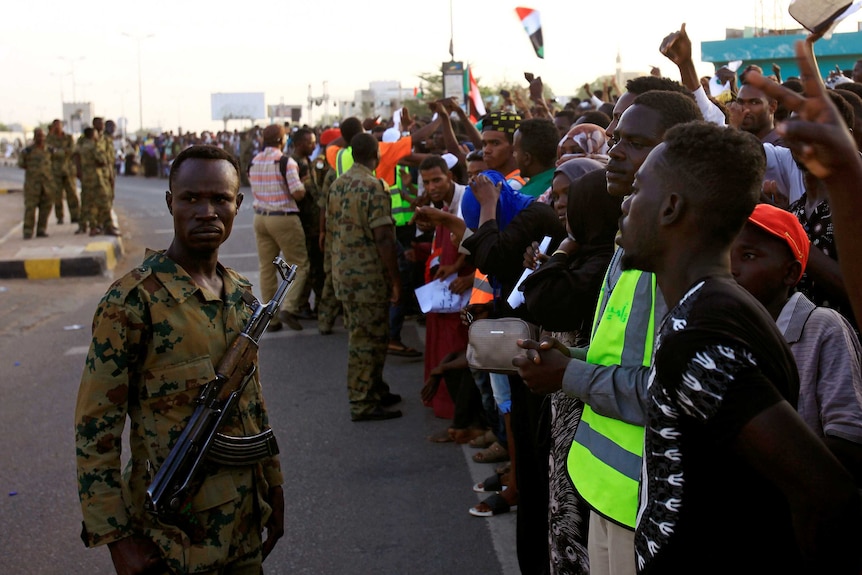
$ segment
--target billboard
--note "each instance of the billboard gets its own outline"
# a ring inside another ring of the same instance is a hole
[[[268,117],[273,118],[290,118],[292,122],[297,122],[301,119],[302,110],[301,106],[295,105],[290,105],[280,104],[278,105],[270,105],[267,107]]]
[[[86,126],[92,126],[92,120],[95,115],[93,102],[64,102],[62,107],[63,109],[63,120],[65,127],[65,132],[73,134],[80,134]]]
[[[267,118],[264,93],[212,93],[211,98],[211,120],[216,121],[225,121],[233,119],[248,119],[255,120]]]

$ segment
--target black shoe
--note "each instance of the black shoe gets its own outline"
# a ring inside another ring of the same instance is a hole
[[[287,311],[281,311],[279,314],[279,319],[290,328],[296,331],[300,331],[303,330],[303,326],[298,320],[295,315]]]
[[[29,240],[33,238],[32,234],[24,234],[23,237],[24,240]]]
[[[283,327],[282,323],[279,321],[272,321],[268,326],[266,331],[269,332],[273,332],[280,331]]]
[[[319,334],[322,335],[331,335],[333,332],[332,328],[319,327]]]
[[[113,226],[109,226],[104,229],[104,234],[119,237],[123,236],[119,229]]]
[[[64,222],[62,218],[60,218],[57,220],[57,224],[59,225],[62,225]]]
[[[309,308],[304,308],[298,311],[295,315],[298,319],[305,320],[312,320],[317,319],[317,315],[314,311]]]
[[[351,421],[355,422],[368,421],[379,421],[393,419],[402,417],[402,412],[399,410],[388,411],[379,406],[367,413],[351,415]]]
[[[49,237],[47,233],[43,231],[44,232],[37,232],[36,235],[37,238],[45,238]]]
[[[392,393],[388,393],[382,397],[380,401],[380,405],[384,407],[389,407],[401,402],[402,400],[402,395]]]

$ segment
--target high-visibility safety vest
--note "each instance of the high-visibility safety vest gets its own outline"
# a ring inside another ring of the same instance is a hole
[[[352,148],[348,146],[344,148],[339,149],[336,155],[335,168],[337,177],[343,176],[342,175],[353,166],[354,161],[352,153]]]
[[[491,285],[487,274],[484,274],[477,268],[474,273],[474,280],[469,304],[480,304],[492,302],[494,298],[494,291]]]
[[[414,211],[409,202],[401,196],[402,181],[401,180],[400,172],[396,166],[395,182],[394,186],[390,188],[391,202],[391,212],[396,226],[403,226],[408,224],[414,213]]]
[[[599,415],[586,404],[568,454],[567,469],[576,491],[599,514],[616,523],[631,529],[635,529],[645,428]],[[623,271],[612,291],[607,289],[607,277],[602,288],[586,362],[596,365],[650,366],[654,344],[656,284],[655,275],[635,270]]]

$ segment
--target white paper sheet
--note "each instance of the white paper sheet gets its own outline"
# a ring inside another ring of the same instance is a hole
[[[434,312],[435,313],[449,313],[458,312],[469,303],[471,292],[470,288],[460,295],[452,292],[449,287],[452,282],[457,276],[457,274],[453,274],[442,280],[435,280],[414,290],[421,310],[424,313]]]
[[[514,310],[525,302],[525,298],[523,292],[519,290],[519,288],[525,279],[535,271],[534,269],[525,268],[521,276],[512,291],[507,301]],[[552,237],[545,236],[539,246],[538,251],[546,255]]]

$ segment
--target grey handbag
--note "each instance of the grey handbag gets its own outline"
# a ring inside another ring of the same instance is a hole
[[[512,364],[513,358],[525,355],[526,351],[517,345],[517,339],[530,339],[537,340],[540,333],[539,327],[526,321],[516,318],[497,318],[495,319],[482,319],[472,322],[469,327],[469,337],[466,356],[469,367],[477,370],[508,374],[517,373],[517,369]]]

